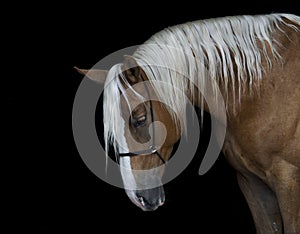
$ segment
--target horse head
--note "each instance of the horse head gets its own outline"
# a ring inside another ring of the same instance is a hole
[[[106,141],[114,145],[117,158],[120,165],[120,170],[124,186],[126,193],[132,202],[143,210],[147,211],[156,209],[164,203],[165,197],[162,181],[166,163],[172,154],[173,148],[180,138],[181,132],[179,121],[175,119],[169,107],[161,102],[143,69],[132,56],[124,56],[124,63],[120,64],[121,72],[117,75],[110,75],[111,71],[92,69],[90,70],[76,69],[81,73],[85,75],[89,78],[104,85],[103,111],[104,121],[104,127],[107,134]]]

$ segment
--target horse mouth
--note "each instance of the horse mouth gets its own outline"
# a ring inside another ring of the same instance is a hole
[[[161,199],[159,199],[157,204],[155,205],[151,205],[147,204],[147,200],[146,202],[145,199],[142,197],[137,197],[139,205],[138,206],[144,211],[153,211],[157,209],[158,207],[163,205],[164,203],[165,202]]]
[[[131,192],[127,192],[127,194],[130,199],[136,206],[140,208],[144,211],[153,211],[164,204],[165,200],[164,194],[161,195],[163,196],[156,197],[149,199],[149,197],[142,196],[140,192],[136,191],[138,192],[129,191]]]

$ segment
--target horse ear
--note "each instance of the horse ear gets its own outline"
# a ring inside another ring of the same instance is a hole
[[[105,81],[107,76],[108,71],[107,70],[93,69],[88,69],[90,70],[84,69],[80,69],[76,67],[73,68],[79,72],[79,73],[84,75],[88,77],[90,79],[98,83],[103,84],[104,84]]]
[[[129,83],[134,84],[142,80],[141,77],[142,69],[137,63],[134,57],[133,57],[129,55],[124,55],[124,59],[123,66],[124,73],[126,77],[129,82]]]

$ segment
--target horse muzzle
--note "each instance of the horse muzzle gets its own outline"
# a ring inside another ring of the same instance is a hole
[[[145,211],[151,211],[156,210],[159,206],[163,205],[165,200],[165,196],[163,186],[160,186],[155,188],[149,189],[136,191],[136,195],[139,201],[141,209]]]
[[[164,191],[163,186],[159,186],[154,188],[142,190],[128,191],[126,191],[128,196],[132,202],[144,211],[152,211],[156,210],[159,206],[163,205],[165,200],[165,195]]]

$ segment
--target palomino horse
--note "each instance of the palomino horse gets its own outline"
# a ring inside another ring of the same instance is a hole
[[[104,84],[104,135],[106,146],[112,145],[119,156],[119,164],[128,171],[121,170],[122,178],[128,195],[132,202],[144,210],[154,210],[165,202],[164,188],[159,183],[164,173],[164,163],[169,160],[174,144],[180,139],[185,128],[185,105],[189,102],[219,118],[218,114],[211,113],[207,104],[208,100],[217,102],[217,86],[223,98],[226,109],[227,125],[225,138],[222,144],[222,152],[236,171],[239,185],[249,205],[255,224],[257,233],[300,233],[300,33],[300,17],[290,14],[271,14],[267,15],[253,15],[235,16],[195,21],[167,28],[154,35],[136,50],[132,56],[125,56],[123,63],[113,66],[109,71],[99,70],[77,70],[90,78]],[[149,170],[154,168],[160,168],[149,172],[149,176],[140,177],[135,171],[140,170]],[[155,180],[158,186],[143,190],[139,185],[147,183],[151,184]],[[148,143],[148,149],[135,148],[136,143],[143,144]],[[203,96],[203,89],[211,85],[211,92]],[[154,127],[153,121],[163,123],[163,127]],[[166,88],[159,85],[160,81],[170,85]],[[163,141],[158,148],[156,142]]]

